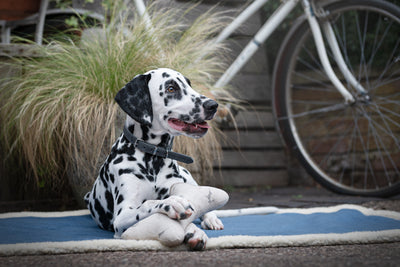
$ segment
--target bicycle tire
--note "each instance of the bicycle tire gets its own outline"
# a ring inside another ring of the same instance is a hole
[[[313,178],[323,186],[337,193],[363,196],[386,197],[400,193],[400,37],[400,8],[388,2],[375,0],[349,0],[330,3],[322,8],[327,12],[324,18],[330,21],[347,65],[356,78],[368,91],[369,99],[357,93],[341,75],[326,43],[329,59],[336,74],[357,100],[353,105],[345,104],[342,97],[329,81],[320,64],[308,23],[304,15],[299,18],[285,37],[275,64],[273,78],[273,107],[280,133],[289,149]]]

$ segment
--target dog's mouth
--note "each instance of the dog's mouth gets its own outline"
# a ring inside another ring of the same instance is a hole
[[[188,123],[178,119],[172,118],[168,120],[168,122],[169,126],[174,129],[180,132],[183,132],[189,135],[198,136],[202,136],[207,132],[210,127],[209,124],[205,121],[203,121],[195,123]]]

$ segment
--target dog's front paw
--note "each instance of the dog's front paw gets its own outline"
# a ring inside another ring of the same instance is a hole
[[[189,224],[185,230],[185,234],[184,243],[188,245],[188,247],[192,250],[203,250],[205,249],[208,238],[204,231],[195,226],[192,222],[191,224]]]
[[[215,213],[211,212],[209,212],[202,216],[202,218],[201,227],[206,230],[223,230],[224,228],[224,226],[221,220],[217,217]]]
[[[191,216],[194,210],[191,204],[185,199],[181,197],[177,196],[171,196],[166,199],[163,202],[159,207],[161,212],[165,214],[172,219],[183,220]]]

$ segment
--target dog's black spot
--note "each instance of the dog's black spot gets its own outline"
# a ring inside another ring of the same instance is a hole
[[[120,195],[117,200],[117,204],[120,204],[124,199],[123,195]]]
[[[164,105],[167,106],[168,106],[168,99],[166,98],[164,98]]]
[[[164,87],[166,91],[167,97],[169,99],[173,99],[180,100],[182,99],[182,95],[181,88],[175,80],[168,80],[167,82],[166,80]]]
[[[127,174],[132,173],[135,171],[132,169],[126,168],[128,169],[119,169],[118,173],[121,177],[122,174]]]
[[[166,179],[169,179],[175,176],[172,174],[168,174],[167,176],[166,174]]]
[[[167,188],[163,188],[158,192],[157,199],[158,200],[164,199],[167,197],[165,197],[168,192],[168,189]]]
[[[90,203],[89,206],[90,213],[91,213],[93,217],[96,217],[94,212],[92,203]]]
[[[150,134],[151,139],[155,139],[156,137],[156,135],[152,133],[153,134]]]
[[[114,194],[114,195],[116,199],[119,195],[119,191],[118,187],[115,187]]]
[[[122,162],[123,161],[123,157],[122,156],[118,157],[118,158],[114,160],[113,164],[118,164]]]
[[[110,213],[113,213],[114,211],[114,200],[111,192],[107,190],[105,192],[105,196],[107,203],[107,208]]]
[[[142,204],[148,200],[146,199],[145,198],[142,202]]]
[[[191,82],[188,78],[184,77],[189,86],[191,86]]]
[[[109,179],[109,174],[108,167],[107,165],[107,170],[104,174],[104,177],[107,182],[111,179]]]
[[[109,174],[110,180],[113,184],[115,180],[115,178],[113,174]]]
[[[148,213],[151,213],[152,209],[150,208],[148,211]]]
[[[128,156],[127,159],[129,161],[136,161],[137,159],[136,158],[132,156]]]
[[[160,91],[159,96],[162,97],[164,93],[162,91],[161,93]]]
[[[122,210],[122,208],[120,208],[117,213],[117,216],[120,215],[120,214]]]
[[[96,197],[96,193],[97,189],[96,191],[97,185],[97,184],[96,182],[92,191],[93,193],[93,199],[97,198]]]
[[[147,141],[149,138],[148,134],[149,132],[149,127],[145,125],[141,125],[142,133],[142,139],[143,141]]]
[[[162,72],[162,77],[165,78],[169,78],[170,76],[168,73],[164,72],[163,74]]]
[[[105,211],[100,202],[98,199],[96,199],[94,208],[99,216],[99,218],[98,218],[102,228],[108,230],[112,230],[112,226],[110,222],[113,216],[113,214]]]
[[[139,221],[140,219],[139,215],[137,213],[136,218],[136,220]]]
[[[135,174],[136,177],[141,180],[144,180],[145,178],[143,175],[139,174]]]
[[[104,174],[105,170],[103,169],[105,169],[104,164],[101,168],[99,176],[105,188],[106,186],[107,188],[107,181],[105,179]]]
[[[167,193],[168,191],[168,189],[166,188],[162,188],[159,192],[160,195],[163,195]]]
[[[149,174],[150,175],[146,175],[147,180],[150,182],[154,182],[155,181],[155,177],[154,176]]]
[[[186,114],[182,115],[180,115],[179,118],[180,120],[185,121],[189,121],[190,120],[190,116]]]
[[[189,174],[189,171],[185,169],[182,169],[184,173],[185,172],[187,174]]]
[[[122,146],[122,147],[117,150],[119,152],[117,153],[124,154],[128,154],[126,155],[131,156],[135,153],[135,149],[133,145],[134,144],[129,144],[131,143],[127,144],[126,144]],[[125,136],[122,138],[127,140]]]
[[[140,162],[137,166],[139,167],[141,173],[143,174],[147,174],[147,168],[142,164]],[[146,153],[144,156],[143,160],[144,162],[148,162],[149,161],[149,157],[151,157],[151,155]]]
[[[170,206],[168,205],[167,204],[164,208],[164,209],[167,213],[170,209]]]

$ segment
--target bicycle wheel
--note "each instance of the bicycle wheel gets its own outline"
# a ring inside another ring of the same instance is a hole
[[[390,196],[400,192],[400,40],[400,10],[397,6],[383,1],[371,0],[349,0],[335,2],[324,7],[327,15],[322,19],[327,19],[331,24],[344,58],[348,67],[358,81],[368,92],[369,99],[361,95],[345,80],[329,51],[329,46],[326,42],[329,59],[336,74],[357,100],[354,104],[345,104],[344,100],[325,74],[319,59],[310,28],[305,17],[301,17],[289,32],[284,42],[275,65],[273,80],[274,110],[281,133],[288,147],[315,180],[327,188],[339,193],[368,196]]]

